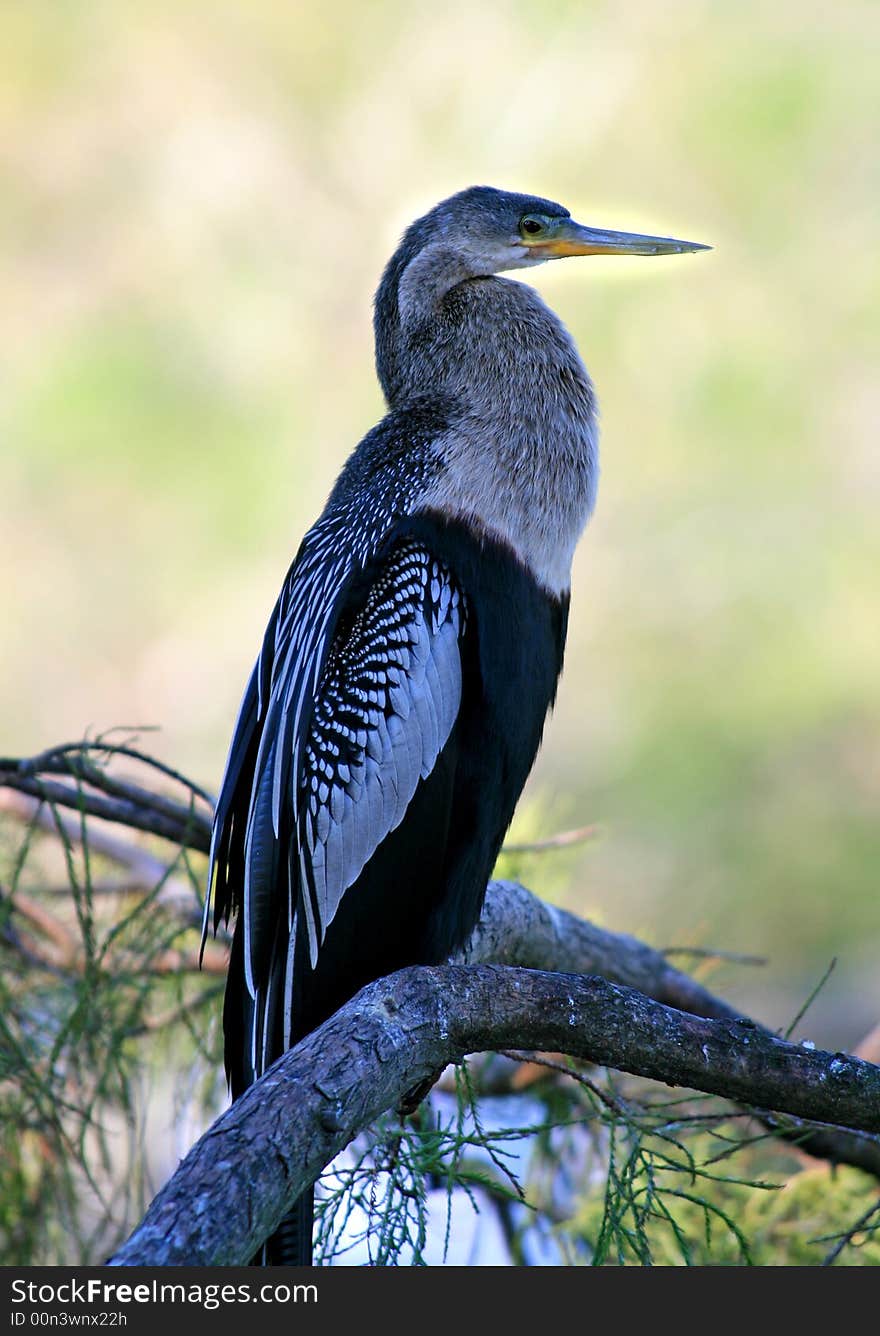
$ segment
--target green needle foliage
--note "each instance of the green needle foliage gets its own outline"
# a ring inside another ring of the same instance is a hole
[[[880,1263],[880,1213],[865,1175],[855,1170],[810,1166],[749,1117],[712,1098],[690,1095],[672,1101],[647,1083],[632,1081],[625,1100],[606,1072],[598,1083],[575,1071],[549,1079],[518,1099],[478,1096],[466,1066],[457,1069],[454,1095],[433,1095],[410,1119],[385,1118],[357,1140],[321,1180],[316,1257],[326,1263],[352,1256],[375,1265],[424,1265],[432,1232],[449,1249],[453,1192],[464,1193],[478,1216],[496,1214],[511,1262],[587,1265],[872,1265]],[[518,1126],[506,1125],[512,1112],[520,1115]]]
[[[69,820],[47,803],[55,829],[51,835],[31,821],[17,845],[11,827],[4,830],[0,884],[0,1254],[5,1264],[92,1263],[100,1261],[136,1222],[158,1185],[149,1176],[145,1120],[152,1113],[151,1088],[172,1061],[177,1082],[200,1059],[205,1071],[217,1070],[216,1033],[206,1005],[220,993],[217,981],[181,966],[199,940],[194,927],[162,904],[161,893],[172,877],[191,880],[195,911],[199,892],[186,850],[181,850],[151,887],[106,891],[107,861],[91,853],[85,819],[75,840]],[[216,1080],[203,1081],[201,1095],[217,1103]]]

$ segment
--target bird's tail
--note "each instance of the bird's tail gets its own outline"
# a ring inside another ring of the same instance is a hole
[[[312,1266],[312,1241],[314,1214],[314,1187],[310,1186],[302,1194],[254,1259],[255,1264],[266,1266]]]

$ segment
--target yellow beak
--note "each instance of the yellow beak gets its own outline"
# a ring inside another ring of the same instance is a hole
[[[675,254],[712,249],[704,244],[678,239],[590,228],[577,223],[570,219],[561,219],[554,222],[551,235],[544,234],[534,239],[525,236],[522,241],[538,256],[548,259],[584,255],[653,255]]]

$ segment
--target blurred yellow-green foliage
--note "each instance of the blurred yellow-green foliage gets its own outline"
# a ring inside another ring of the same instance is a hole
[[[26,1],[0,6],[0,358],[0,529],[3,545],[0,752],[24,754],[116,724],[160,725],[153,749],[216,788],[239,695],[285,569],[348,451],[383,411],[372,367],[370,295],[406,221],[445,194],[477,181],[553,196],[588,223],[693,237],[714,244],[712,254],[659,261],[593,260],[546,267],[533,279],[571,328],[597,383],[603,414],[603,473],[598,509],[576,559],[570,644],[560,698],[531,787],[548,830],[599,821],[604,837],[569,860],[568,902],[658,944],[690,942],[768,955],[770,967],[716,981],[770,1024],[786,1025],[833,955],[840,963],[801,1031],[834,1047],[850,1047],[880,1014],[880,828],[880,453],[878,449],[880,8],[869,0],[589,2],[513,0],[307,4],[277,0]]]

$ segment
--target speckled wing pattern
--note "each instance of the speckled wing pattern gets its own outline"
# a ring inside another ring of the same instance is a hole
[[[461,664],[459,642],[464,620],[464,601],[448,570],[415,540],[402,540],[392,550],[347,634],[333,644],[324,670],[304,750],[299,776],[298,835],[300,870],[300,902],[305,916],[312,965],[344,893],[355,881],[378,845],[402,821],[420,780],[429,776],[457,718],[461,697]]]

